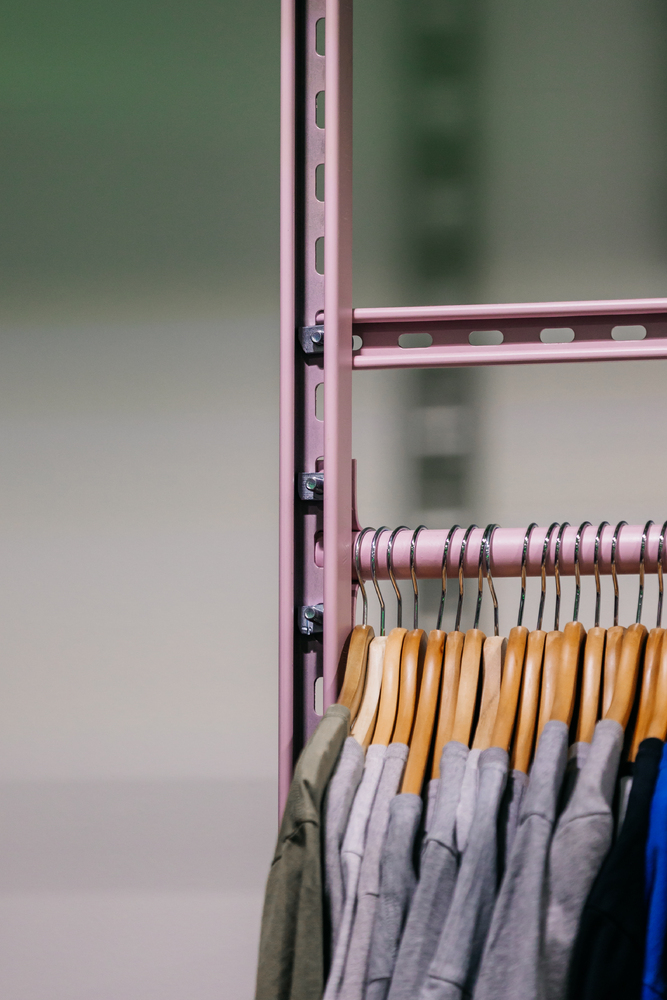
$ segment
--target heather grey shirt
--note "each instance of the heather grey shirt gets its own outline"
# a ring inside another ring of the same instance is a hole
[[[559,802],[559,814],[565,810],[571,798],[577,783],[578,777],[588,757],[591,746],[591,743],[581,742],[576,742],[569,747],[568,754],[568,759],[564,781]]]
[[[421,858],[420,878],[414,894],[399,949],[389,994],[389,1000],[415,1000],[428,971],[450,904],[458,871],[459,855],[456,845],[456,812],[468,754],[468,747],[456,741],[449,741],[442,750],[438,792],[433,818],[429,828]]]
[[[477,748],[469,751],[458,804],[456,814],[456,843],[458,852],[461,856],[466,849],[476,804],[479,779],[479,761],[481,750]]]
[[[390,804],[399,789],[409,749],[405,743],[391,743],[386,751],[380,780],[369,820],[366,845],[360,873],[355,916],[341,987],[338,994],[339,1000],[363,1000],[366,981],[372,932],[380,886],[380,861],[388,825]]]
[[[479,761],[479,782],[476,807],[465,852],[462,859],[450,908],[439,938],[438,946],[419,996],[419,1000],[456,1000],[471,996],[494,907],[498,882],[498,857],[497,824],[500,806],[507,779],[509,760],[508,754],[504,749],[493,747],[482,751]]]
[[[496,902],[473,996],[475,1000],[538,1000],[540,981],[540,948],[544,919],[547,859],[556,816],[557,802],[567,763],[568,728],[563,722],[549,721],[543,729],[530,775],[530,782],[523,801],[519,823],[509,861]]]
[[[624,729],[614,720],[603,720],[597,723],[586,761],[581,769],[568,805],[558,820],[549,853],[547,870],[546,923],[541,966],[544,978],[542,996],[548,1000],[558,1000],[565,995],[570,959],[585,901],[612,842],[614,821],[611,807],[624,737]]]
[[[341,850],[354,796],[360,782],[364,766],[364,750],[355,738],[349,736],[344,744],[337,766],[327,790],[325,810],[325,890],[329,908],[332,954],[334,950],[342,915],[344,900],[343,875],[341,857]]]
[[[341,851],[341,862],[343,878],[344,904],[338,935],[325,990],[323,1000],[337,1000],[345,968],[356,907],[358,882],[367,836],[368,823],[382,773],[384,759],[387,748],[381,745],[371,745],[367,752],[362,778],[353,801]]]
[[[365,1000],[385,1000],[388,994],[402,932],[409,907],[416,884],[416,878],[413,861],[416,836],[421,818],[423,805],[421,797],[412,793],[403,793],[395,797],[390,804],[388,827],[380,864],[380,889],[372,932]]]
[[[428,783],[426,797],[426,809],[424,830],[426,836],[431,825],[432,819],[434,813],[440,778],[433,778]]]
[[[509,775],[505,792],[501,805],[498,823],[499,855],[500,868],[499,877],[501,878],[508,865],[512,847],[518,824],[522,802],[530,779],[527,774],[518,770],[512,770]]]

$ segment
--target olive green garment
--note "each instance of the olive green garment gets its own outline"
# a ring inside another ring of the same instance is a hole
[[[277,845],[267,883],[262,920],[256,992],[256,1000],[320,1000],[324,987],[324,948],[322,830],[323,823],[322,806],[325,791],[350,727],[350,711],[342,705],[334,705],[328,709],[300,756],[295,769],[278,837]]]

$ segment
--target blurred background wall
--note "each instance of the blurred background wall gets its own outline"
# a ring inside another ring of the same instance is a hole
[[[0,994],[12,1000],[201,1000],[251,997],[263,887],[276,831],[276,745],[279,3],[237,3],[6,1],[0,50]],[[666,295],[664,14],[655,0],[555,0],[536,6],[523,1],[357,0],[355,11],[355,304]],[[425,373],[360,373],[355,376],[355,451],[359,460],[359,510],[364,524],[466,523],[665,518],[665,363]],[[517,583],[500,589],[502,622],[512,625]],[[629,609],[636,584],[623,580],[622,594]]]

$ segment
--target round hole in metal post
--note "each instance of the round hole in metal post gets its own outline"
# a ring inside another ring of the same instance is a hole
[[[479,331],[472,331],[468,336],[469,343],[473,346],[496,346],[502,344],[504,340],[504,334],[499,330],[483,330]]]
[[[353,352],[357,351],[361,349],[363,345],[363,340],[360,335],[354,334],[352,340],[352,348]]]
[[[398,341],[399,346],[404,349],[411,349],[428,347],[432,345],[433,339],[429,333],[404,333],[399,336]]]
[[[645,339],[647,335],[646,327],[642,325],[619,325],[614,327],[611,332],[611,337],[616,341],[637,341]]]

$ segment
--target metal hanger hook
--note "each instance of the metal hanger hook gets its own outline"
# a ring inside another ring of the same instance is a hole
[[[580,543],[583,530],[592,524],[588,521],[584,521],[578,528],[575,540],[574,562],[575,566],[575,597],[573,613],[573,621],[576,622],[578,621],[581,585],[580,574]]]
[[[395,592],[397,601],[397,627],[402,627],[402,596],[394,575],[393,562],[393,548],[396,535],[402,530],[410,530],[407,526],[401,525],[392,532],[389,539],[387,549],[387,567],[391,583]]]
[[[645,525],[642,534],[640,554],[639,588],[636,621],[637,625],[641,623],[641,618],[643,602],[645,578],[645,555],[648,532],[655,522],[648,520]]]
[[[562,523],[557,536],[555,552],[554,571],[556,587],[555,616],[554,614],[554,630],[558,632],[559,624],[561,596],[560,577],[560,549],[563,536],[565,529],[571,525],[567,522]]]
[[[616,550],[618,540],[622,527],[627,525],[627,521],[620,521],[616,526],[612,539],[611,558],[611,567],[614,590],[614,617],[613,615],[614,626],[618,626],[619,608],[619,592],[616,565]]]
[[[491,545],[493,534],[498,526],[497,524],[491,524],[486,527],[481,546],[484,557],[484,561],[485,573],[492,600],[494,611],[494,636],[499,636],[499,616],[498,603],[490,567],[491,557]]]
[[[662,524],[658,547],[657,562],[658,584],[659,591],[658,596],[657,619],[657,623],[656,627],[660,628],[662,619],[663,591],[663,555],[665,536],[667,529],[667,520]]]
[[[519,608],[517,620],[517,626],[521,626],[522,624],[525,603],[527,576],[526,566],[529,543],[532,532],[537,525],[536,522],[532,522],[526,530],[524,537],[522,553],[521,576],[521,592]]]
[[[378,583],[376,574],[377,570],[376,556],[378,540],[380,536],[384,531],[389,530],[387,526],[381,526],[374,534],[371,545],[371,572],[372,580],[380,605],[380,636],[386,635],[385,626],[385,603]]]
[[[542,626],[543,616],[546,594],[546,561],[552,534],[559,526],[558,522],[553,522],[547,530],[543,546],[541,562],[541,592],[537,623],[537,630],[541,630]]]
[[[410,545],[410,572],[413,588],[413,628],[418,629],[418,588],[415,565],[416,553],[416,543],[418,536],[421,531],[426,530],[426,526],[422,524],[417,527],[413,533]]]
[[[448,556],[452,538],[456,530],[459,530],[459,525],[455,525],[449,531],[445,543],[443,554],[441,571],[442,583],[440,604],[437,621],[437,629],[440,630],[444,611],[447,583]]]
[[[454,631],[460,631],[460,624],[464,593],[464,569],[463,565],[465,552],[470,534],[478,526],[473,524],[466,531],[461,544],[461,548],[459,556],[458,569],[459,593],[456,618]]]
[[[599,552],[602,533],[605,527],[609,526],[609,522],[603,520],[598,527],[595,540],[594,555],[594,566],[596,590],[596,598],[594,623],[595,627],[599,627],[600,619],[601,593],[601,586],[599,566]]]
[[[362,621],[363,625],[367,626],[368,608],[368,602],[367,595],[361,571],[360,560],[360,550],[363,537],[369,532],[374,531],[373,527],[366,527],[359,532],[355,541],[354,558],[355,562],[355,566],[358,584],[362,594],[362,606],[363,610]]]

